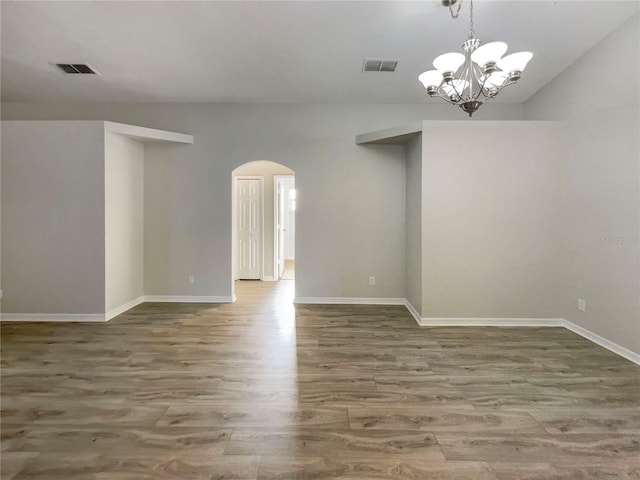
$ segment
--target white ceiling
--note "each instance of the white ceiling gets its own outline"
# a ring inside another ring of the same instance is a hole
[[[468,0],[464,0],[462,15],[454,21],[439,0],[406,1],[312,1],[258,2],[124,1],[34,2],[1,1],[1,101],[170,102],[313,102],[418,103],[428,101],[416,75],[429,68],[434,57],[448,51],[458,51],[468,32]],[[637,1],[568,1],[556,0],[514,1],[475,0],[476,35],[483,41],[503,40],[509,44],[509,51],[530,50],[535,54],[519,84],[503,91],[496,101],[521,103],[640,9]],[[398,59],[399,63],[396,73],[361,73],[362,61],[366,57]],[[100,72],[100,76],[63,75],[53,63],[88,63]]]

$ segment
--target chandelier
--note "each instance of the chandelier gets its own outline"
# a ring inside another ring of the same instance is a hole
[[[473,0],[470,0],[470,22],[468,38],[462,45],[465,54],[455,52],[439,55],[433,62],[434,70],[423,72],[418,78],[431,97],[438,96],[449,103],[461,107],[470,117],[487,100],[493,98],[505,87],[516,83],[532,56],[532,52],[519,52],[504,56],[508,47],[505,42],[494,42],[483,44],[475,37],[473,18]],[[457,10],[454,14],[453,6],[457,1],[442,1],[449,8],[453,19],[458,17],[463,0],[459,1]]]

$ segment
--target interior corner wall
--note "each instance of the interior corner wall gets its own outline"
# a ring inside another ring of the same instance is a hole
[[[564,318],[635,352],[640,352],[640,149],[638,137],[640,131],[639,108],[630,106],[567,122],[563,132],[562,193],[562,286],[561,311]],[[578,311],[577,300],[585,299],[587,307],[585,312]]]
[[[43,121],[39,122],[2,121],[2,199],[2,261],[3,313],[99,314],[105,312],[104,196],[104,122]]]
[[[418,134],[406,145],[406,258],[406,275],[405,279],[406,291],[406,298],[418,312],[422,312],[422,154],[422,135]]]
[[[524,103],[524,120],[563,120],[588,116],[595,117],[598,111],[639,105],[640,93],[638,86],[640,55],[640,13],[630,18],[571,65]]]
[[[454,124],[446,122],[424,122],[422,138],[423,145],[422,218],[423,243],[422,258],[422,316],[430,318],[472,317],[487,318],[558,318],[558,286],[559,236],[557,208],[559,200],[559,169],[557,155],[556,126],[555,122],[480,122],[472,124]]]
[[[601,336],[640,354],[640,101],[640,15],[636,14],[526,102],[525,113],[528,118],[565,119],[560,135],[561,189],[562,193],[560,206],[562,244],[560,314],[566,319]],[[579,298],[586,300],[586,312],[579,311],[576,304]]]
[[[263,183],[263,276],[269,277],[273,276],[274,268],[274,181],[274,175],[294,175],[294,171],[282,165],[269,161],[255,161],[238,167],[234,172],[234,177],[241,176],[261,176],[264,178]]]
[[[112,311],[135,300],[144,295],[143,204],[144,172],[144,144],[124,136],[105,131],[105,138],[105,304],[106,312]]]

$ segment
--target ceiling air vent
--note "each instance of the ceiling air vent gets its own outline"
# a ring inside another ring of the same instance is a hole
[[[57,66],[63,71],[68,74],[98,74],[92,68],[85,64],[64,64],[58,63]]]
[[[398,62],[399,61],[393,60],[371,59],[364,59],[363,68],[362,72],[395,72]]]

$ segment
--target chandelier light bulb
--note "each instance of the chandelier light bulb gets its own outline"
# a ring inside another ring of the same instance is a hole
[[[501,58],[506,52],[508,47],[505,42],[492,42],[479,46],[471,55],[471,59],[481,68],[484,73],[488,73],[495,71],[496,65]]]
[[[441,55],[434,59],[433,64],[434,68],[444,76],[453,76],[455,73],[465,61],[465,57],[463,54],[455,52],[449,52]]]
[[[517,73],[521,73],[526,67],[528,63],[531,59],[533,55],[531,52],[518,52],[506,56],[500,60],[497,64],[498,68],[507,74]]]
[[[435,70],[432,70],[421,73],[418,77],[419,80],[427,90],[431,87],[437,88],[442,83],[443,77],[439,71]]]

